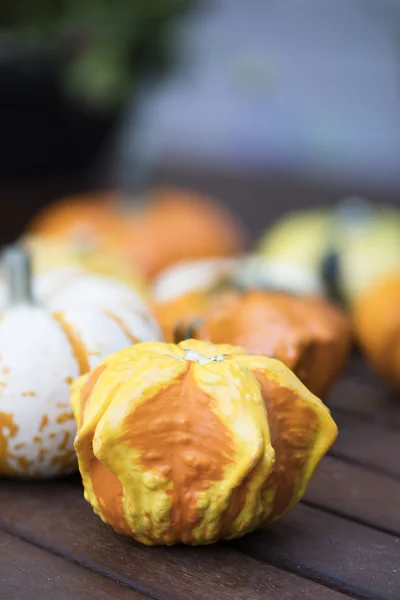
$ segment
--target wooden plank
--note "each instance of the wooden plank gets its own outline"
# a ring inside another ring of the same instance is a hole
[[[0,527],[21,537],[98,572],[144,591],[155,597],[170,600],[207,600],[212,597],[221,600],[293,600],[306,598],[312,600],[341,600],[343,595],[296,575],[258,561],[220,545],[192,548],[180,546],[169,548],[147,548],[116,534],[93,514],[88,504],[84,501],[80,487],[67,482],[44,482],[40,484],[4,481],[0,487]]]
[[[332,511],[339,514],[395,535],[400,535],[400,481],[371,471],[365,468],[347,463],[328,455],[320,464],[310,484],[305,497],[305,501]]]
[[[99,600],[139,600],[146,597],[137,592],[84,568],[11,535],[1,530],[0,535],[0,596],[2,600],[42,600],[46,598],[53,600],[86,600],[90,597]]]
[[[310,507],[300,504],[279,523],[249,535],[239,541],[230,541],[230,547],[238,549],[260,560],[269,562],[317,581],[322,581],[343,592],[353,594],[360,598],[378,600],[400,600],[400,539]]]
[[[399,458],[400,448],[400,435],[398,431],[386,429],[378,427],[371,423],[361,421],[358,418],[347,414],[342,413],[333,415],[339,428],[339,435],[331,451],[331,455],[350,460],[358,464],[366,466],[386,475],[394,477],[400,477],[400,462]]]
[[[327,400],[327,404],[332,411],[334,417],[341,412],[347,413],[356,416],[364,421],[368,421],[378,427],[392,429],[400,429],[400,399],[399,395],[390,390],[376,378],[368,381],[368,378],[360,379],[353,376],[349,376],[343,378],[337,382]]]

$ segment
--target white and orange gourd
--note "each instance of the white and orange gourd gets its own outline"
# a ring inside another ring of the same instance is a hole
[[[138,341],[161,339],[160,331],[142,299],[133,290],[121,283],[84,272],[80,269],[71,269],[69,276],[58,269],[31,279],[29,255],[19,247],[10,247],[3,257],[9,285],[2,299],[5,304],[0,320],[0,476],[49,477],[68,473],[76,470],[76,458],[73,446],[76,427],[69,400],[69,386],[72,381],[95,366],[111,353],[130,346]]]

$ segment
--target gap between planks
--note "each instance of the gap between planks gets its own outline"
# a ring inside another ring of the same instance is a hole
[[[333,416],[339,428],[339,435],[329,454],[358,465],[393,478],[400,479],[400,462],[399,458],[400,448],[400,432],[380,428],[351,416],[337,411],[333,411]]]
[[[42,547],[2,529],[0,533],[0,551],[1,557],[0,566],[1,596],[2,600],[9,600],[13,598],[22,598],[21,594],[33,600],[46,597],[60,600],[88,600],[87,592],[90,588],[98,600],[107,600],[114,598],[121,600],[142,600],[146,597],[136,592],[130,588],[104,577],[99,573],[95,573],[67,560],[59,554],[55,554]]]
[[[330,393],[326,401],[328,406],[334,414],[341,414],[351,416],[382,429],[400,432],[400,399],[399,394],[392,390],[375,375],[371,372],[366,363],[358,358],[351,360],[349,365]]]

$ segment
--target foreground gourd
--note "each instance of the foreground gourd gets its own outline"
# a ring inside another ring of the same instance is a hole
[[[384,276],[361,294],[353,306],[352,314],[355,336],[361,348],[375,372],[392,387],[399,391],[400,385],[400,271],[389,276]]]
[[[7,249],[4,261],[10,285],[7,296],[8,305],[1,316],[0,325],[0,475],[27,477],[49,477],[67,473],[76,469],[76,457],[73,446],[76,427],[69,400],[69,386],[72,381],[95,366],[107,355],[144,339],[159,339],[159,332],[139,309],[141,300],[133,291],[115,282],[78,272],[73,282],[63,290],[56,287],[57,276],[53,280],[47,272],[41,286],[40,305],[33,293],[28,255],[19,247]],[[128,310],[128,299],[132,301]]]
[[[223,538],[239,537],[263,524],[275,521],[291,510],[303,495],[316,466],[336,438],[337,428],[327,408],[303,386],[293,373],[279,361],[264,357],[247,355],[243,349],[227,345],[215,346],[210,343],[188,340],[176,345],[161,343],[142,343],[108,357],[90,374],[79,379],[72,385],[72,405],[78,428],[75,445],[86,498],[100,518],[120,533],[126,534],[147,545],[184,543],[189,544],[208,544]]]

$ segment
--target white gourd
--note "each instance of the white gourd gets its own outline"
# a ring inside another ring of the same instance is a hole
[[[69,400],[69,385],[77,377],[95,366],[108,355],[140,341],[161,340],[161,334],[158,326],[140,296],[124,284],[77,269],[62,273],[57,269],[35,277],[32,284],[29,256],[21,248],[12,247],[4,254],[4,264],[9,284],[0,291],[0,298],[6,306],[0,318],[0,475],[27,477],[50,477],[70,473],[76,469],[76,459],[73,444],[76,428]]]
[[[206,290],[216,284],[223,279],[228,279],[232,276],[238,259],[224,258],[211,258],[186,261],[182,261],[162,271],[158,277],[153,281],[152,292],[153,298],[158,302],[167,302],[189,292]]]
[[[237,258],[215,258],[180,262],[164,270],[155,280],[152,287],[152,296],[156,302],[168,302],[190,292],[205,291],[223,282],[236,286],[247,288],[256,287],[281,290],[290,293],[324,295],[323,285],[312,271],[279,259],[270,259],[254,254],[248,254]]]

